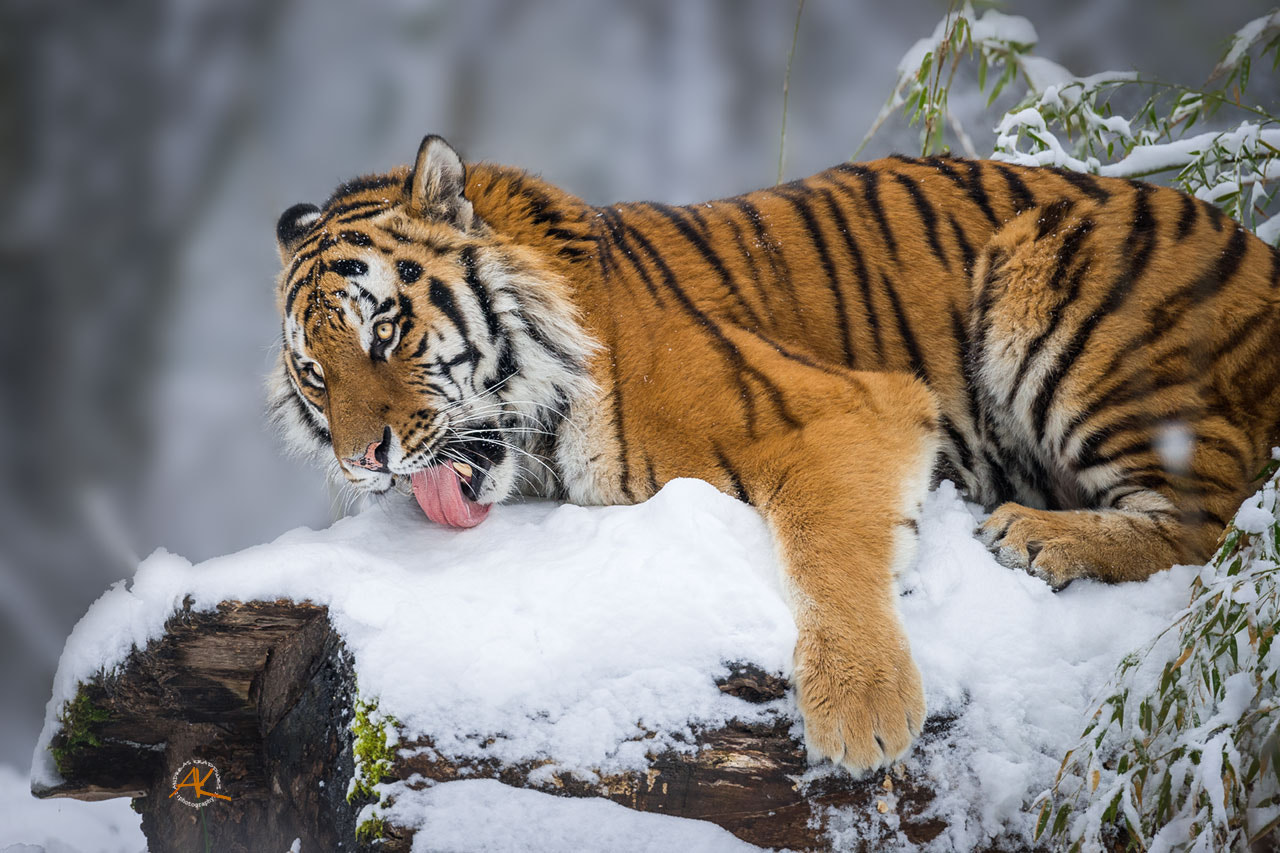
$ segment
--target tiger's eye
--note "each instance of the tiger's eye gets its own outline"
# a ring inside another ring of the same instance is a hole
[[[395,325],[389,321],[384,321],[377,324],[374,329],[374,333],[379,340],[384,342],[388,341],[394,336],[395,330]]]

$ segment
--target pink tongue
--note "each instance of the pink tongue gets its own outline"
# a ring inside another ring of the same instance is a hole
[[[465,497],[461,491],[461,481],[459,475],[448,464],[440,464],[428,469],[414,473],[411,478],[414,495],[426,515],[434,522],[457,528],[471,528],[484,521],[490,510],[490,505],[480,504]]]

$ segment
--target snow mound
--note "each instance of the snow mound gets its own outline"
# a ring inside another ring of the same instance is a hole
[[[195,565],[160,551],[96,602],[68,638],[33,764],[34,785],[57,783],[46,747],[57,728],[56,713],[81,682],[118,665],[133,647],[160,636],[164,622],[189,595],[197,609],[210,609],[223,599],[306,600],[325,605],[353,655],[361,694],[400,721],[408,738],[428,737],[449,757],[549,762],[544,772],[581,775],[644,768],[649,751],[681,747],[693,728],[735,719],[763,722],[794,712],[790,700],[755,706],[719,692],[713,681],[730,661],[748,661],[788,675],[796,629],[784,602],[771,540],[758,514],[701,482],[679,479],[642,506],[591,508],[536,502],[497,507],[483,527],[459,532],[430,525],[410,499],[385,502],[324,531],[294,530],[273,543]],[[1050,784],[1066,749],[1076,741],[1092,699],[1124,654],[1152,636],[1186,602],[1193,569],[1175,568],[1141,584],[1112,586],[1080,581],[1057,595],[1038,579],[999,567],[972,535],[976,512],[945,482],[925,504],[919,560],[901,579],[901,611],[923,676],[931,715],[955,718],[943,734],[912,752],[906,770],[927,778],[938,794],[930,809],[949,826],[933,845],[938,849],[966,849],[994,837],[1030,838],[1029,801]],[[400,801],[435,822],[454,807],[474,810],[498,799],[527,818],[492,826],[492,845],[465,849],[505,849],[502,834],[544,822],[548,831],[585,815],[614,814],[606,805],[543,801],[537,794],[449,784]],[[834,821],[851,839],[879,814]],[[529,849],[532,830],[510,849]],[[723,846],[712,832],[705,850]]]
[[[65,799],[38,801],[31,796],[28,782],[17,769],[9,765],[0,765],[0,853],[144,853],[147,845],[139,827],[140,819],[125,800],[91,803]]]

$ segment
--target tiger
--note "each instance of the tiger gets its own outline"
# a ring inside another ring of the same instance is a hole
[[[685,205],[644,202],[594,206],[519,168],[463,161],[451,144],[434,134],[423,139],[413,165],[343,183],[322,205],[294,204],[277,221],[282,346],[270,383],[271,413],[295,450],[320,459],[361,493],[413,493],[427,518],[456,529],[478,526],[497,503],[522,494],[592,505],[641,503],[675,477],[699,478],[756,509],[769,527],[797,631],[792,678],[807,756],[861,774],[897,761],[919,735],[926,716],[923,686],[896,605],[895,577],[914,560],[925,494],[947,477],[990,512],[976,533],[1001,563],[1060,588],[1080,578],[1134,582],[1176,563],[1203,562],[1276,441],[1280,414],[1280,253],[1205,201],[1141,181],[946,156],[846,162],[811,177],[717,201]]]

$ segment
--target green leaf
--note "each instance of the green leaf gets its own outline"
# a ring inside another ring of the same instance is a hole
[[[1122,795],[1122,789],[1118,789],[1111,800],[1103,814],[1102,818],[1103,824],[1109,824],[1115,819],[1120,803]]]
[[[1154,815],[1155,821],[1162,824],[1167,822],[1172,815],[1171,805],[1172,801],[1172,776],[1166,771],[1162,775],[1157,794]]]
[[[1048,824],[1052,811],[1052,800],[1047,798],[1042,805],[1035,825],[1033,836],[1034,840],[1039,840]]]
[[[1069,804],[1065,804],[1059,808],[1056,814],[1050,834],[1056,837],[1062,835],[1066,827],[1067,820],[1070,816],[1071,812]]]

